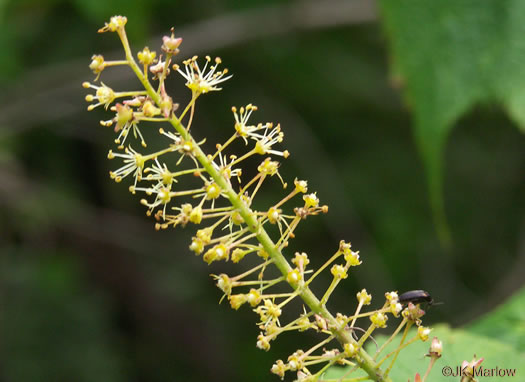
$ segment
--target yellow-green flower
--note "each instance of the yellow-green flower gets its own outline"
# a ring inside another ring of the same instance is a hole
[[[197,94],[207,93],[211,91],[218,91],[223,89],[216,86],[232,77],[231,75],[227,76],[228,70],[224,69],[221,71],[217,70],[218,66],[221,62],[220,58],[215,58],[215,64],[211,65],[208,71],[208,65],[211,61],[211,57],[207,56],[205,65],[201,68],[197,62],[197,56],[195,56],[183,62],[184,66],[184,72],[179,67],[177,70],[186,80],[186,86]]]
[[[357,353],[357,347],[350,343],[345,343],[344,346],[344,353],[346,357],[350,358],[354,357]]]
[[[342,279],[346,279],[348,275],[344,266],[337,264],[336,264],[332,266],[331,271],[331,272],[334,277],[335,278],[340,280]]]
[[[431,329],[423,326],[419,326],[418,329],[418,336],[422,341],[426,341],[428,340]]]
[[[296,285],[301,281],[302,281],[302,275],[298,268],[296,268],[290,271],[289,271],[286,278],[289,284]]]
[[[359,302],[360,303],[364,305],[369,305],[371,302],[372,297],[371,295],[367,293],[366,289],[362,289],[361,291],[357,293],[357,298]]]
[[[260,349],[266,351],[268,351],[270,348],[270,342],[268,338],[261,333],[257,338],[258,339],[257,344],[256,346]]]
[[[231,295],[228,297],[230,304],[233,309],[238,310],[240,306],[242,306],[247,300],[247,296],[244,294],[238,294],[236,295]]]
[[[384,314],[379,312],[374,314],[370,317],[371,322],[377,327],[379,328],[383,328],[386,327],[386,323],[388,319],[388,317]]]
[[[247,300],[249,304],[253,307],[257,306],[261,301],[262,299],[261,293],[257,290],[255,289],[251,289],[247,296]]]

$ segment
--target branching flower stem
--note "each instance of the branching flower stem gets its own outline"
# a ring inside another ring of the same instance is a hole
[[[376,351],[376,356],[375,354],[374,359],[377,359],[377,356],[385,349],[387,345],[391,343],[392,341],[397,335],[408,321],[407,318],[404,318],[400,325],[398,326],[394,332],[384,344]]]
[[[257,219],[256,215],[234,190],[227,179],[213,166],[212,162],[204,153],[196,141],[177,117],[173,114],[167,118],[169,122],[185,141],[190,141],[194,148],[194,156],[204,169],[222,190],[232,205],[241,215],[251,232],[255,234],[257,239],[284,277],[293,269]],[[348,343],[357,346],[357,342],[352,337],[351,333],[338,323],[335,318],[308,287],[304,284],[292,285],[292,287],[311,310],[325,319],[334,337],[342,344]],[[161,108],[162,97],[153,87],[133,57],[126,34],[123,30],[119,29],[117,31],[124,48],[128,64],[144,87],[149,97]],[[375,381],[391,382],[390,378],[380,369],[374,360],[363,348],[359,347],[356,361],[363,370],[368,374],[368,378]]]

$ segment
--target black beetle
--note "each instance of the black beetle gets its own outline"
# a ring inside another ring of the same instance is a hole
[[[430,306],[435,302],[429,293],[423,290],[411,290],[413,291],[408,291],[400,295],[398,299],[401,304],[406,304],[411,303],[415,304],[426,303]]]

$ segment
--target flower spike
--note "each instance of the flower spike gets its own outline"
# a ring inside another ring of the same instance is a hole
[[[223,83],[232,77],[226,69],[218,69],[222,59],[206,57],[202,64],[196,56],[182,62],[181,66],[175,63],[182,41],[173,31],[162,39],[159,56],[147,47],[137,53],[132,52],[125,30],[126,16],[114,16],[98,32],[117,32],[127,59],[119,61],[105,61],[101,55],[93,55],[89,67],[98,78],[108,66],[125,65],[132,69],[144,89],[136,91],[116,91],[101,82],[100,86],[85,82],[84,88],[94,90],[94,94],[87,94],[88,110],[101,106],[114,112],[113,118],[100,122],[104,126],[112,126],[118,135],[114,142],[119,151],[109,150],[108,159],[119,162],[118,168],[110,172],[110,177],[119,183],[128,177],[133,178],[128,189],[133,194],[139,194],[147,215],[155,218],[155,229],[162,230],[179,226],[198,226],[188,246],[191,251],[209,265],[219,261],[242,262],[247,266],[237,275],[211,275],[221,293],[220,301],[227,298],[232,309],[252,309],[256,315],[256,347],[265,351],[270,350],[272,342],[285,332],[315,330],[320,340],[308,349],[296,349],[285,361],[277,360],[270,371],[283,379],[288,372],[296,374],[299,381],[316,381],[334,364],[349,366],[347,375],[361,369],[373,381],[391,382],[389,375],[400,351],[414,341],[428,341],[431,329],[421,325],[424,312],[416,301],[401,300],[396,292],[386,292],[383,307],[370,308],[372,296],[363,288],[351,302],[351,312],[334,312],[326,307],[339,284],[354,276],[354,269],[363,262],[358,251],[354,251],[349,242],[341,241],[333,254],[319,267],[304,251],[288,251],[289,242],[299,233],[297,227],[308,217],[328,212],[328,206],[322,205],[316,192],[309,191],[308,181],[295,178],[292,189],[280,200],[268,202],[258,196],[276,174],[283,187],[288,187],[279,171],[281,164],[276,158],[286,158],[291,154],[283,148],[284,134],[280,124],[252,121],[257,107],[249,102],[246,106],[232,108],[234,122],[230,139],[214,145],[216,151],[204,152],[206,139],[196,140],[190,131],[199,95],[220,90]],[[167,78],[173,70],[181,74],[192,97],[179,113],[178,105],[169,93]],[[162,144],[164,148],[146,154],[134,150],[126,139],[131,132],[146,147],[145,139],[153,123],[164,123],[153,146]],[[388,325],[397,325],[392,335],[372,354],[365,350],[368,338],[375,342],[374,333]],[[442,344],[434,338],[429,352],[430,366],[425,375],[416,374],[416,380],[424,382],[429,370],[442,353]],[[321,273],[330,277],[331,281],[319,299],[311,287]],[[402,336],[397,349],[385,356],[381,353],[398,335]],[[247,159],[261,154],[265,157],[256,168],[249,168]],[[302,312],[294,318],[289,305],[299,303],[303,306]],[[466,364],[469,370],[479,366],[481,359]],[[408,335],[411,327],[417,328],[412,340]],[[238,146],[245,151],[239,153],[233,149]],[[388,359],[390,365],[382,367]]]

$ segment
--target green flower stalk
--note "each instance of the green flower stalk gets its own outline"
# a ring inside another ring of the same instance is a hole
[[[426,341],[431,330],[421,326],[421,316],[425,313],[416,305],[401,306],[396,292],[385,293],[385,303],[380,309],[364,312],[363,307],[370,305],[372,297],[364,289],[357,294],[357,307],[352,315],[330,312],[325,306],[338,285],[351,274],[351,268],[362,264],[359,252],[352,249],[350,243],[342,241],[333,256],[320,269],[310,269],[308,254],[296,252],[292,257],[285,251],[299,224],[309,217],[328,212],[328,207],[320,203],[316,193],[309,193],[307,181],[295,179],[289,193],[266,210],[256,210],[253,206],[254,198],[271,177],[277,176],[285,190],[288,186],[279,173],[280,162],[276,158],[286,159],[290,153],[278,147],[285,137],[280,125],[271,123],[254,123],[250,121],[258,107],[251,104],[233,109],[233,135],[222,144],[217,144],[213,153],[204,153],[204,139],[199,141],[190,133],[197,101],[202,95],[221,90],[220,86],[231,77],[227,69],[220,69],[221,59],[207,57],[202,61],[195,57],[182,61],[180,66],[174,62],[183,39],[175,37],[174,32],[163,38],[160,55],[146,47],[134,58],[125,32],[126,17],[116,15],[98,32],[117,32],[124,49],[125,59],[107,62],[101,55],[94,55],[89,66],[98,79],[107,67],[126,66],[132,69],[143,88],[135,91],[115,91],[103,83],[96,85],[86,82],[82,86],[95,90],[85,98],[90,104],[88,111],[101,105],[115,113],[113,118],[100,122],[104,126],[114,126],[116,151],[109,151],[108,159],[120,161],[121,166],[109,174],[117,183],[128,177],[134,180],[128,191],[145,195],[140,201],[155,218],[157,230],[191,224],[200,225],[188,248],[209,264],[218,261],[240,262],[247,256],[260,258],[258,265],[238,275],[211,275],[234,310],[248,304],[258,316],[257,348],[267,351],[280,334],[291,331],[316,330],[322,338],[319,343],[307,350],[296,350],[286,361],[278,360],[271,368],[271,372],[283,378],[286,372],[295,372],[299,381],[317,381],[331,365],[349,365],[349,372],[341,381],[363,380],[350,376],[355,370],[363,370],[371,381],[391,381],[389,374],[400,352],[411,343],[420,340]],[[180,74],[191,93],[191,100],[181,110],[166,91],[165,79],[173,72]],[[149,130],[154,122],[165,124],[157,131],[166,141],[165,148],[155,152],[142,153],[133,148],[128,137],[131,132],[143,148],[147,147],[144,131]],[[401,321],[391,337],[373,353],[365,352],[364,345],[376,330],[385,327],[390,316]],[[311,291],[310,284],[326,269],[332,274],[332,282],[320,299]],[[282,311],[294,300],[302,300],[303,314],[288,323],[281,320]],[[247,158],[262,156],[256,175],[247,180],[242,179],[243,169],[241,165]],[[230,145],[237,139],[250,148],[243,154],[232,154]],[[402,337],[396,350],[381,357],[382,350],[401,333]],[[276,240],[270,237],[267,228],[273,225],[278,228],[279,236]],[[187,177],[197,179],[201,185],[194,188],[185,186]],[[276,266],[280,276],[266,277],[266,269]],[[274,286],[288,284],[288,293],[275,293]],[[409,328],[415,324],[418,328],[417,335],[409,340]],[[368,330],[357,327],[364,322],[369,321]]]

